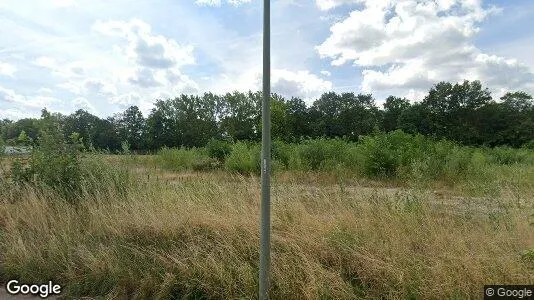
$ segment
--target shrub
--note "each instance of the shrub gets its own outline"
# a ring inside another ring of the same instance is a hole
[[[472,150],[465,147],[454,147],[449,153],[445,159],[444,166],[444,174],[446,178],[453,181],[456,179],[462,179],[467,175],[471,161],[472,155]]]
[[[379,134],[372,136],[363,137],[361,141],[351,155],[355,162],[360,168],[363,174],[370,177],[382,177],[409,176],[415,164],[420,171],[421,166],[429,165],[430,161],[415,163],[419,159],[425,160],[424,154],[429,152],[428,146],[430,142],[429,140],[420,135],[412,135],[404,133],[401,131],[395,131],[385,134]]]
[[[229,156],[232,150],[232,145],[230,142],[222,140],[212,139],[207,143],[206,148],[210,157],[216,159],[220,162],[224,162],[227,156],[228,157]]]
[[[190,170],[201,171],[216,168],[217,164],[217,160],[209,157],[207,153],[202,149],[194,148],[190,149],[180,148],[163,148],[158,153],[156,159],[157,164],[166,169],[170,169],[176,171]]]
[[[529,157],[529,151],[524,149],[515,149],[508,147],[496,147],[488,151],[491,158],[494,163],[505,165],[509,165],[519,163],[523,163],[527,161]]]
[[[231,153],[227,158],[225,164],[225,168],[230,171],[239,173],[244,174],[259,173],[261,169],[260,164],[260,155],[261,151],[259,145],[250,146],[242,142],[238,142],[233,145]]]
[[[272,151],[271,155],[274,161],[280,164],[283,168],[288,169],[290,165],[291,158],[293,150],[293,147],[289,144],[284,143],[283,141],[277,140],[272,143]]]
[[[341,163],[344,159],[347,153],[348,147],[348,143],[338,139],[318,139],[314,140],[306,140],[297,146],[298,150],[298,154],[305,168],[311,170],[319,170],[331,164],[327,161]]]
[[[533,140],[529,140],[531,141],[525,143],[522,147],[523,149],[534,150],[534,138]]]
[[[130,155],[131,153],[131,149],[130,145],[128,141],[122,141],[121,144],[121,154],[126,155]]]
[[[391,144],[389,142],[384,136],[376,136],[374,137],[364,137],[359,148],[364,157],[363,164],[363,170],[364,174],[370,177],[392,177],[396,174],[397,166],[397,160]]]
[[[41,125],[40,136],[37,142],[37,147],[33,149],[29,162],[27,167],[18,162],[13,165],[11,172],[14,183],[29,183],[42,186],[56,191],[70,201],[74,201],[76,194],[81,191],[82,171],[80,164],[80,155],[76,141],[72,142],[65,141],[62,134],[56,119],[48,114],[43,114],[41,121]]]

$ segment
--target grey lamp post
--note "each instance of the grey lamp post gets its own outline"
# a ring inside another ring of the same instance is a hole
[[[270,253],[270,184],[271,152],[270,96],[270,4],[270,0],[264,0],[263,47],[263,90],[262,113],[262,152],[261,175],[261,202],[260,257],[259,284],[259,299],[264,300],[268,299],[269,281]]]

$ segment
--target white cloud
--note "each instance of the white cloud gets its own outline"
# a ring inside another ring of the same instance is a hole
[[[17,69],[14,65],[0,61],[0,75],[2,75],[10,77],[14,77],[14,73],[18,70]]]
[[[480,0],[461,1],[455,0],[415,1],[417,0],[381,1],[362,0],[354,1],[318,0],[316,5],[325,9],[346,3],[361,3],[363,8],[352,11],[348,17],[332,26],[330,36],[316,48],[321,57],[331,59],[332,65],[339,66],[350,62],[356,66],[363,68],[361,89],[367,92],[380,92],[397,89],[412,90],[411,96],[421,95],[420,91],[426,90],[438,81],[480,80],[494,90],[505,88],[518,89],[528,87],[534,80],[530,69],[516,61],[486,54],[474,46],[473,38],[479,31],[478,24],[491,15],[500,11],[494,7],[484,8]]]
[[[325,76],[328,77],[330,77],[332,75],[330,71],[324,70],[323,69],[320,73]]]
[[[45,87],[40,87],[42,88],[37,89],[37,92],[40,94],[52,94],[53,92],[53,90],[49,88]]]
[[[273,68],[271,72],[271,91],[288,98],[293,97],[298,97],[310,104],[323,93],[332,89],[333,85],[331,81],[326,80],[307,70],[295,70]],[[235,91],[258,91],[262,90],[262,71],[260,67],[251,68],[242,73],[238,76],[234,76],[230,74],[223,74],[215,78],[211,78],[207,85],[199,91],[208,91],[216,93],[223,93]]]
[[[83,82],[83,87],[85,91],[87,94],[107,96],[116,95],[118,92],[116,86],[98,78],[88,78],[90,79],[85,79]]]
[[[4,118],[12,120],[17,120],[22,118],[26,118],[35,117],[35,116],[36,115],[31,113],[26,110],[22,110],[17,108],[9,108],[5,109],[1,109],[0,112],[0,119],[4,119]]]
[[[57,85],[57,87],[70,92],[77,95],[81,95],[83,91],[83,89],[81,85],[73,81],[67,81]]]
[[[195,0],[195,4],[202,6],[221,6],[221,5],[223,1],[221,0]],[[227,0],[226,2],[231,5],[236,6],[251,2],[251,0]]]
[[[0,87],[0,103],[24,103],[25,98],[21,95],[17,94],[14,90],[5,88],[1,86]]]
[[[272,91],[287,97],[300,97],[310,102],[319,97],[323,93],[332,89],[332,83],[317,76],[307,71],[299,71],[295,72],[284,69],[273,69],[272,83]]]
[[[56,7],[69,7],[77,5],[75,0],[51,0],[51,4]]]
[[[359,3],[363,1],[361,0],[316,0],[316,5],[322,10],[329,10],[338,6],[340,6],[344,4]],[[377,2],[378,2],[382,0],[378,0]]]
[[[59,62],[55,59],[51,57],[45,56],[38,56],[33,62],[34,65],[50,70],[51,74],[59,77],[66,78],[71,78],[76,77],[80,78],[86,75],[86,69],[89,68],[88,63],[79,61],[69,62],[64,62],[66,61]]]
[[[93,104],[90,103],[86,98],[82,97],[76,97],[72,102],[72,103],[76,110],[78,109],[82,109],[90,113],[94,114],[96,111],[96,110]]]
[[[183,46],[178,44],[175,40],[167,38],[161,35],[155,35],[151,34],[151,26],[142,20],[136,19],[129,21],[106,21],[108,22],[98,21],[94,24],[93,28],[98,32],[105,35],[119,37],[127,41],[127,46],[120,48],[129,58],[141,66],[159,69],[165,69],[173,67],[179,67],[195,63],[193,52],[193,46],[189,45]]]
[[[141,97],[138,92],[129,92],[112,98],[111,101],[112,103],[122,105],[120,106],[125,106],[136,105],[140,103]]]
[[[43,56],[39,56],[41,57],[36,58],[34,62],[34,64],[41,67],[46,68],[53,70],[57,69],[58,67],[58,65],[55,59],[49,57]]]
[[[53,103],[58,102],[58,99],[48,96],[37,95],[33,96],[25,96],[18,93],[11,89],[5,88],[0,85],[0,104],[16,105],[18,109],[18,107],[24,107],[30,109],[41,109],[49,106]]]
[[[181,78],[180,68],[186,65],[191,65],[195,63],[195,59],[193,53],[194,48],[190,45],[181,45],[173,39],[170,39],[161,35],[155,35],[151,33],[151,26],[142,20],[136,19],[129,21],[98,21],[93,25],[94,30],[104,35],[121,38],[125,43],[123,46],[117,45],[114,48],[117,54],[125,56],[133,67],[128,77],[127,81],[131,84],[146,88],[164,86],[175,81],[176,78]]]
[[[197,0],[194,2],[198,5],[207,6],[220,6],[221,4],[221,0]]]

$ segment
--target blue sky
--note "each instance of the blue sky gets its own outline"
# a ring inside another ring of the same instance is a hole
[[[131,105],[137,105],[147,114],[155,99],[163,99],[183,93],[200,94],[209,91],[220,93],[261,89],[262,0],[34,0],[30,1],[0,0],[0,118],[15,119],[38,116],[43,107],[66,114],[82,108],[102,117],[119,112]],[[530,0],[504,1],[454,0],[272,0],[272,90],[283,95],[301,97],[309,104],[325,91],[373,93],[379,105],[390,94],[407,97],[414,101],[420,100],[432,85],[439,81],[481,80],[498,97],[509,90],[523,90],[534,94],[534,34],[531,23],[534,14],[534,2]]]

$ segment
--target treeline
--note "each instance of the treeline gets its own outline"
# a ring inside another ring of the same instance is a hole
[[[408,133],[419,133],[431,137],[447,139],[467,145],[499,146],[503,145],[517,147],[534,144],[534,105],[532,96],[520,91],[507,93],[497,101],[493,99],[488,89],[482,87],[480,81],[466,81],[456,84],[441,82],[435,85],[421,102],[411,103],[408,99],[389,96],[380,109],[371,94],[338,93],[332,92],[325,93],[309,107],[299,98],[286,99],[276,94],[271,95],[272,127],[273,139],[289,142],[298,142],[304,139],[324,137],[356,141],[362,136],[378,132],[389,132],[399,129]],[[201,96],[182,95],[173,99],[157,100],[149,115],[145,118],[137,106],[131,106],[122,113],[102,119],[83,110],[79,110],[70,115],[52,114],[58,120],[66,139],[77,138],[86,148],[105,149],[116,151],[125,148],[141,152],[159,149],[163,147],[203,147],[212,139],[235,141],[259,141],[261,137],[261,92],[235,92],[222,95],[207,93]],[[38,140],[40,119],[25,118],[15,122],[8,120],[0,120],[0,137],[9,145],[32,145]]]

